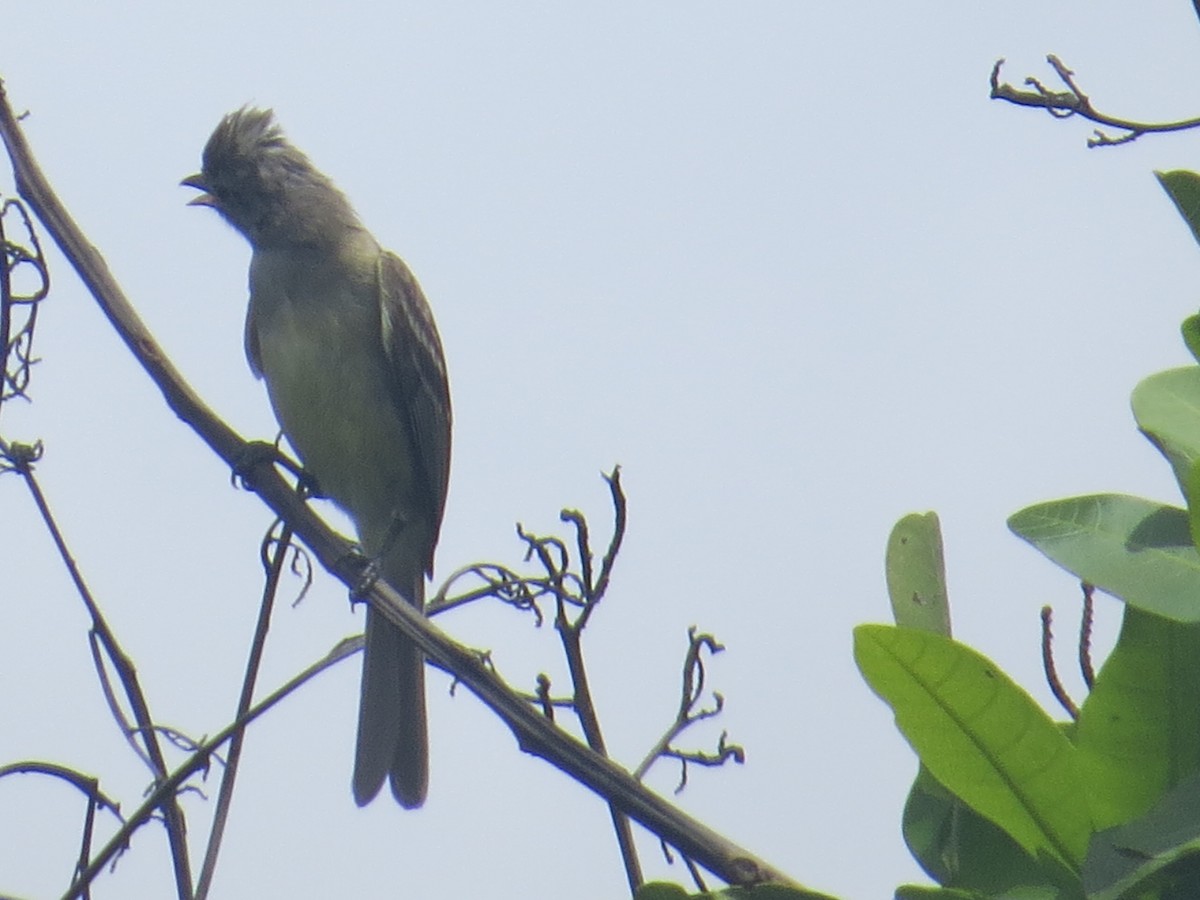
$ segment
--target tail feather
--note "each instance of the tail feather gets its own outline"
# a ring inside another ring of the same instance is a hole
[[[356,758],[353,779],[353,795],[358,806],[366,805],[378,794],[385,780],[390,781],[392,792],[401,805],[411,809],[422,805],[426,797],[428,777],[428,741],[426,721],[423,656],[418,649],[399,629],[372,607],[367,613]],[[419,609],[424,607],[424,573],[418,572],[407,584],[388,578],[388,582]]]

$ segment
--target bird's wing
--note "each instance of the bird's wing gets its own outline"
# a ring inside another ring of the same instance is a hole
[[[418,283],[404,262],[391,252],[380,253],[378,277],[383,348],[390,366],[392,395],[408,427],[419,470],[418,483],[427,486],[427,507],[434,543],[441,523],[448,483],[451,437],[451,412],[448,379],[440,338],[429,306]],[[431,544],[425,565],[431,569],[433,548]]]
[[[252,299],[248,305],[244,331],[244,349],[249,366],[255,378],[262,379],[263,371],[256,324],[254,316],[255,307]]]

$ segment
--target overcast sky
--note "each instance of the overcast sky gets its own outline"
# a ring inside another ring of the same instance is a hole
[[[176,364],[213,407],[246,437],[271,438],[277,426],[241,354],[248,246],[181,187],[219,116],[247,102],[273,107],[291,138],[344,189],[380,240],[410,262],[435,310],[448,358],[455,410],[454,456],[438,573],[478,560],[521,561],[513,523],[554,532],[563,505],[584,509],[601,538],[610,517],[601,471],[622,464],[631,524],[609,596],[588,630],[586,650],[611,751],[634,766],[673,716],[688,625],[713,633],[729,647],[709,668],[727,712],[688,735],[688,745],[711,750],[722,728],[748,752],[744,767],[692,772],[682,806],[806,884],[848,898],[878,898],[921,875],[902,843],[898,823],[916,760],[852,665],[852,626],[890,619],[881,560],[890,525],[905,512],[936,509],[943,518],[955,635],[992,657],[1058,715],[1039,672],[1038,608],[1055,604],[1064,637],[1073,630],[1077,585],[1006,531],[1005,517],[1031,502],[1108,489],[1176,501],[1170,470],[1134,429],[1127,397],[1140,377],[1187,361],[1176,327],[1197,305],[1197,247],[1150,173],[1200,165],[1200,141],[1190,133],[1087,151],[1089,126],[988,100],[988,71],[1004,55],[1008,81],[1051,76],[1043,55],[1058,53],[1099,106],[1118,115],[1165,120],[1200,114],[1200,25],[1187,2],[818,3],[206,3],[48,2],[5,18],[2,76],[45,171]],[[232,489],[224,466],[173,416],[55,251],[53,294],[41,312],[32,405],[10,404],[0,421],[5,439],[46,442],[38,473],[81,567],[140,672],[157,718],[199,738],[230,720],[258,602],[258,541],[272,517],[253,495]],[[432,779],[426,808],[410,814],[383,800],[359,811],[349,789],[359,673],[355,660],[315,682],[252,728],[214,897],[620,897],[626,888],[605,808],[589,793],[528,756],[472,697],[431,674]],[[132,811],[148,778],[110,720],[89,665],[85,616],[16,477],[0,478],[0,763],[39,758],[82,768]],[[0,782],[0,893],[51,898],[64,888],[78,841],[81,802],[65,786],[29,777]],[[299,608],[281,605],[267,651],[263,688],[274,687],[362,625],[337,582],[322,576]],[[506,611],[474,608],[441,620],[523,686],[542,670],[566,685],[554,633]],[[146,827],[96,896],[158,899],[172,892],[162,829]],[[684,880],[648,838],[641,842],[648,875]],[[196,848],[207,832],[210,801],[184,798]],[[1107,598],[1099,606],[1101,640],[1111,640],[1121,609]],[[669,794],[678,772],[664,763],[650,781]]]

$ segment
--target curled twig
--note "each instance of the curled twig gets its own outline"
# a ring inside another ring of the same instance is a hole
[[[1078,707],[1067,693],[1060,680],[1053,659],[1052,645],[1053,641],[1051,626],[1052,622],[1052,610],[1050,606],[1044,606],[1041,611],[1042,641],[1042,655],[1044,670],[1048,684],[1055,697],[1072,719],[1077,719],[1079,714]]]
[[[0,402],[16,397],[26,398],[33,365],[37,362],[32,351],[38,308],[49,291],[49,270],[28,209],[18,200],[8,199],[0,207]],[[25,233],[24,244],[8,237],[5,221],[10,212],[15,212]],[[14,277],[26,270],[33,270],[33,286],[20,292],[14,288]],[[26,311],[24,319],[13,334],[13,314],[16,307],[24,307]]]
[[[519,575],[507,567],[491,563],[477,563],[460,568],[447,577],[439,589],[426,605],[426,615],[433,616],[450,609],[488,598],[493,598],[520,611],[529,611],[534,615],[536,625],[540,628],[545,618],[538,604],[539,600],[553,593],[545,578]],[[459,583],[468,579],[477,579],[481,584],[454,595],[450,593],[452,589],[458,589]]]

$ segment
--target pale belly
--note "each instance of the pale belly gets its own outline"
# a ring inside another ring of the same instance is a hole
[[[343,508],[354,519],[367,555],[376,556],[395,520],[414,508],[412,457],[407,428],[400,418],[386,380],[390,377],[375,323],[367,308],[337,308],[336,304],[309,304],[302,306],[284,302],[259,317],[257,330],[262,369],[276,416],[307,470],[314,476],[322,493]]]

